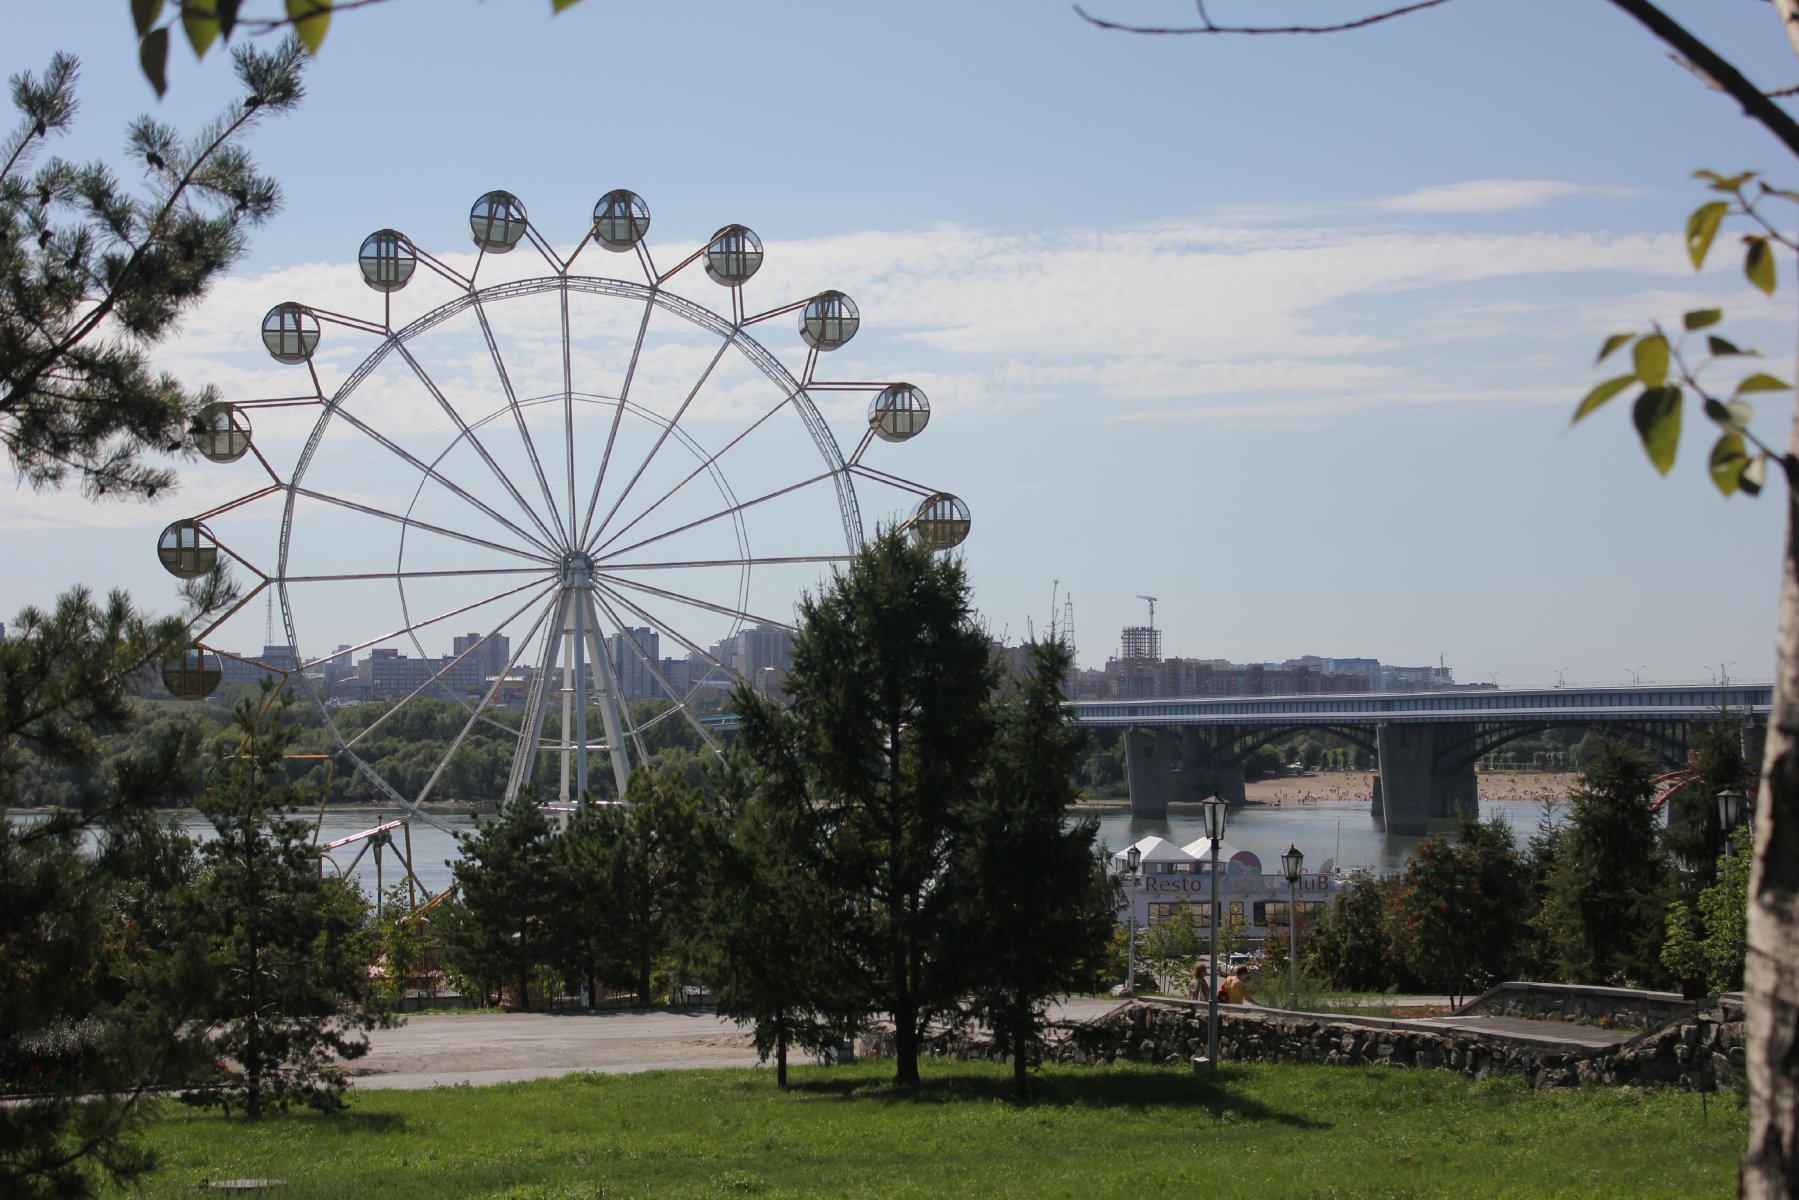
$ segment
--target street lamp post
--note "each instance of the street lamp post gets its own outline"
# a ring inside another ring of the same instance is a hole
[[[1748,797],[1741,788],[1727,788],[1717,794],[1720,824],[1725,840],[1725,857],[1733,855],[1734,833],[1747,815]]]
[[[1201,805],[1206,833],[1210,843],[1210,960],[1208,998],[1208,1068],[1215,1067],[1219,1055],[1218,972],[1219,938],[1218,867],[1218,853],[1225,826],[1226,803],[1215,795]]]
[[[1290,845],[1290,850],[1281,856],[1282,868],[1290,888],[1290,945],[1289,950],[1292,1005],[1296,1011],[1298,1005],[1299,979],[1299,941],[1297,917],[1297,885],[1303,870],[1303,855],[1295,845]]]
[[[1126,865],[1130,880],[1130,890],[1127,896],[1127,903],[1129,911],[1129,938],[1127,946],[1127,972],[1126,989],[1128,994],[1134,995],[1136,922],[1135,908],[1136,874],[1141,861],[1141,851],[1134,843],[1126,853]]]

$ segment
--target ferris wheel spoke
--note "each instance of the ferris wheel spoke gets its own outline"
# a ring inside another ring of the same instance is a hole
[[[542,577],[545,573],[544,567],[518,567],[514,568],[480,568],[445,570],[400,571],[272,577],[271,583],[306,583],[433,578],[458,578],[471,576],[530,574]]]
[[[747,685],[748,681],[728,665],[722,662],[707,649],[686,636],[674,625],[660,619],[615,588],[602,583],[599,587],[622,607],[651,627],[668,636],[688,650],[721,671],[733,681]]]
[[[717,614],[761,624],[775,626],[791,631],[795,628],[789,623],[767,618],[751,612],[637,581],[610,578],[602,573],[602,578],[615,589],[625,588]]]
[[[395,522],[409,528],[417,528],[470,544],[548,565],[556,561],[550,557],[533,553],[515,546],[509,546],[479,538],[375,507],[310,489],[294,487],[294,494]]]
[[[440,389],[404,344],[399,344],[398,350],[420,382],[430,393],[439,406],[457,427],[463,437],[487,466],[495,478],[547,540],[550,545],[557,544],[557,536],[524,498],[507,474],[500,468],[478,436],[444,395]]]
[[[552,596],[521,639],[505,667],[484,694],[415,799],[413,804],[423,804],[435,787],[455,754],[465,742],[476,724],[482,719],[482,715],[493,703],[505,681],[517,667],[523,656],[536,640],[538,633],[552,613],[560,610],[560,595]]]
[[[791,556],[656,562],[650,563],[623,563],[606,560],[601,566],[606,573],[625,571],[804,564],[840,563],[851,561],[854,556],[847,554]]]
[[[503,527],[552,556],[556,553],[552,547],[505,517],[424,462],[352,414],[339,408],[335,414],[429,478],[453,493]]]
[[[556,581],[552,580],[546,585],[541,585],[535,581],[485,597],[471,603],[423,620],[409,623],[389,632],[353,645],[345,646],[330,654],[302,662],[297,669],[302,672],[319,665],[352,655],[356,652],[396,638],[414,633],[418,630],[463,614],[537,586],[553,586]]]
[[[596,534],[606,529],[630,495],[670,436],[674,435],[681,420],[735,340],[736,330],[721,342],[717,351],[661,432],[599,525]],[[582,543],[589,541],[585,530]]]
[[[833,470],[728,507],[716,512],[632,544],[613,552],[615,557],[670,538],[720,519],[740,513],[757,505],[765,503],[826,480],[832,479],[839,473]]]
[[[484,306],[477,301],[473,307],[491,357],[509,409],[513,416],[525,451],[541,490],[548,512],[561,531],[563,542],[569,540],[570,531],[564,528],[559,508],[555,501],[540,457],[530,432],[501,354]]]
[[[632,384],[655,305],[652,299],[646,301],[630,359],[620,391],[599,468],[595,475],[593,487],[581,526],[580,545],[587,542],[594,515],[629,398]]]
[[[681,491],[689,483],[703,473],[714,470],[718,460],[793,401],[795,393],[788,393],[781,401],[751,424],[719,450],[708,457],[688,475],[666,492],[647,508],[605,542],[589,548],[589,553],[601,553]],[[599,533],[604,533],[604,526]]]
[[[647,653],[635,638],[626,634],[623,638],[673,704],[675,709],[691,724],[707,745],[716,751],[720,747],[711,732],[692,712],[684,696],[680,694],[652,656]],[[603,595],[596,593],[594,599],[617,628],[624,631],[627,623],[622,620]],[[640,729],[648,727],[666,714],[660,714],[641,726],[633,726],[634,738]]]
[[[446,660],[439,670],[352,738],[345,743],[345,749],[353,749],[357,743],[371,734],[391,717],[406,707],[409,703],[437,685],[443,678],[484,647],[505,628],[545,597],[556,582],[551,581],[498,623],[483,637],[452,658]]]
[[[575,443],[569,291],[565,275],[559,288],[561,345],[562,387],[564,407],[568,513],[566,526],[572,538],[576,526],[576,467],[574,449]]]

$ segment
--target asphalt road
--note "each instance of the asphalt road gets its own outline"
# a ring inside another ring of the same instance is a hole
[[[684,1010],[608,1010],[596,1012],[439,1014],[410,1017],[404,1026],[370,1033],[370,1054],[347,1065],[358,1089],[412,1089],[463,1084],[481,1085],[557,1076],[574,1072],[628,1073],[677,1068],[746,1068],[758,1065],[749,1030],[703,1009]],[[1121,1002],[1108,999],[1069,998],[1052,1010],[1052,1017],[1085,1021],[1113,1010]]]

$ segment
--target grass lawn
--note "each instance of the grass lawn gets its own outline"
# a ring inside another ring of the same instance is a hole
[[[608,1197],[1067,1197],[1184,1195],[1240,1197],[1695,1197],[1731,1195],[1747,1121],[1734,1097],[1712,1097],[1707,1115],[1697,1095],[1616,1090],[1537,1094],[1512,1079],[1476,1083],[1446,1072],[1299,1066],[1228,1066],[1209,1079],[1167,1067],[1049,1068],[1038,1077],[1039,1101],[1023,1108],[1008,1101],[1009,1073],[1000,1066],[926,1061],[926,1085],[914,1096],[890,1088],[890,1063],[798,1069],[790,1093],[775,1090],[772,1071],[677,1071],[628,1076],[582,1075],[525,1084],[355,1094],[343,1114],[277,1116],[255,1124],[167,1105],[148,1133],[161,1162],[140,1195],[193,1197],[209,1181],[248,1177],[286,1180],[270,1197],[510,1197],[519,1200]]]

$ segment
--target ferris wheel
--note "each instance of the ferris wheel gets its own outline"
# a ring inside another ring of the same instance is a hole
[[[961,544],[971,524],[963,501],[870,465],[870,451],[920,435],[931,418],[926,394],[912,383],[820,379],[819,360],[856,336],[861,316],[850,297],[833,289],[756,312],[744,292],[764,262],[763,244],[748,227],[731,224],[663,270],[645,242],[651,218],[643,198],[620,188],[599,199],[582,242],[562,257],[509,192],[491,191],[474,202],[467,225],[477,251],[465,272],[392,228],[369,234],[357,254],[361,280],[382,297],[379,314],[364,318],[293,300],[275,305],[260,322],[264,348],[299,381],[291,394],[217,405],[205,414],[194,444],[203,457],[259,476],[240,497],[165,528],[158,555],[171,574],[193,579],[226,554],[260,582],[162,672],[171,693],[193,700],[213,693],[225,673],[222,654],[296,682],[319,704],[339,759],[412,815],[442,825],[423,804],[461,799],[477,748],[504,746],[503,783],[487,760],[490,793],[511,804],[525,789],[574,805],[590,792],[589,762],[603,759],[622,798],[632,765],[648,758],[662,722],[682,722],[714,749],[718,735],[699,710],[737,685],[768,688],[779,671],[757,647],[790,632],[796,598],[863,545],[862,491],[884,495],[882,521],[939,550]],[[266,591],[287,642],[248,657],[214,643],[221,625]],[[251,554],[222,528],[257,507],[280,506],[273,553]],[[285,472],[272,465],[253,426],[265,412],[291,429],[298,455]],[[726,292],[729,310],[719,312],[671,289],[694,266]],[[593,247],[635,264],[637,279],[574,273],[574,262]],[[492,280],[499,257],[526,247],[548,270]],[[414,315],[395,317],[397,293],[420,283],[444,293]],[[862,427],[847,454],[829,426],[847,396]],[[755,334],[782,327],[804,357],[792,370]],[[351,347],[339,380],[330,353],[340,332]]]

